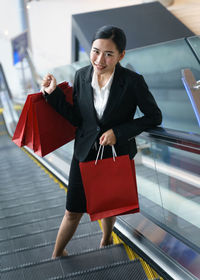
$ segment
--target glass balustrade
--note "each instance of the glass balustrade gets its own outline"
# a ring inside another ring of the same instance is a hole
[[[188,41],[192,49],[194,54],[198,60],[199,62],[200,60],[200,36],[195,36],[187,38],[187,43]],[[196,77],[199,79],[200,79],[200,77]]]
[[[137,137],[138,153],[135,159],[138,188],[141,212],[167,231],[178,237],[185,242],[188,243],[196,249],[200,250],[200,221],[199,217],[200,209],[200,181],[199,177],[200,173],[200,141],[197,149],[194,151],[187,147],[183,148],[183,144],[175,143],[161,139],[153,139],[141,136]]]
[[[122,65],[143,75],[163,114],[163,121],[162,125],[163,127],[187,132],[200,133],[200,129],[191,103],[183,84],[181,74],[181,69],[189,68],[195,76],[196,80],[200,80],[200,66],[199,61],[193,50],[185,39],[176,40],[167,42],[138,49],[127,51],[126,55],[122,61]],[[188,39],[195,48],[199,55],[200,38],[197,36]]]

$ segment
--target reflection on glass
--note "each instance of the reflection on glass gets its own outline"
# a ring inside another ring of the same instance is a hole
[[[143,213],[161,225],[165,230],[174,232],[180,236],[185,241],[193,244],[193,246],[200,248],[200,221],[199,217],[200,209],[200,182],[199,178],[200,172],[200,159],[198,154],[191,153],[180,149],[179,145],[170,146],[163,141],[155,141],[149,142],[138,136],[137,143],[139,150],[136,160],[136,168],[138,188],[140,199],[140,206]]]
[[[189,43],[194,52],[200,62],[200,36],[194,36],[192,37],[187,38],[187,40]],[[195,78],[199,80],[200,78],[200,77],[197,77]]]
[[[181,69],[190,68],[197,80],[200,79],[200,66],[198,61],[192,51],[190,47],[184,39],[177,40],[138,49],[127,52],[122,62],[123,65],[143,75],[160,108],[161,108],[163,115],[163,127],[189,132],[200,133],[198,124],[191,104],[181,79]],[[196,40],[200,41],[199,36]]]

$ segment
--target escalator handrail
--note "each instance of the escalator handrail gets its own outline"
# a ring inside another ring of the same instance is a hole
[[[200,151],[200,135],[198,134],[187,132],[180,131],[166,128],[158,127],[155,128],[146,130],[140,135],[146,138],[150,138],[156,140],[166,141],[169,143],[175,144],[186,147],[191,148],[191,152],[192,151],[194,150],[195,154],[197,151]]]
[[[0,64],[0,72],[3,78],[3,81],[6,87],[6,90],[10,99],[12,99],[12,96],[11,91],[8,85],[4,70],[3,71],[3,67],[1,63]]]

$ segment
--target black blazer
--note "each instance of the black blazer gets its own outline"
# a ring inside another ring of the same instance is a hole
[[[162,116],[160,109],[159,109],[142,76],[117,64],[107,104],[104,112],[102,118],[98,120],[94,106],[93,99],[93,90],[91,85],[93,70],[92,65],[82,68],[76,72],[74,84],[73,97],[74,102],[73,106],[66,102],[63,92],[57,87],[50,95],[46,95],[47,100],[55,109],[58,112],[71,122],[75,126],[77,127],[74,151],[76,158],[80,161],[84,161],[95,141],[106,131],[112,128],[117,140],[115,147],[117,155],[129,154],[132,159],[137,152],[135,140],[135,137],[146,129],[161,124]],[[136,110],[137,105],[144,116],[133,120]]]

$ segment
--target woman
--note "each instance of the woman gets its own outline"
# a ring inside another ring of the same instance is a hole
[[[141,75],[122,67],[119,63],[125,55],[126,39],[124,32],[119,28],[111,26],[104,26],[97,31],[93,39],[90,56],[91,65],[83,68],[77,71],[75,76],[73,96],[74,101],[73,106],[66,102],[63,92],[57,87],[55,78],[49,74],[44,78],[43,83],[46,99],[55,109],[77,127],[73,157],[69,177],[69,185],[67,197],[66,210],[58,233],[54,250],[52,257],[63,256],[68,254],[64,248],[72,237],[84,212],[86,212],[86,201],[79,166],[79,162],[93,160],[96,158],[98,145],[105,145],[104,152],[105,157],[112,157],[111,145],[115,145],[117,155],[129,154],[130,158],[134,157],[137,151],[135,141],[135,137],[146,129],[160,124],[162,119],[161,112]],[[115,221],[115,217],[102,219],[103,234],[100,247],[112,244],[112,232]],[[137,105],[144,115],[141,118],[133,119]]]

